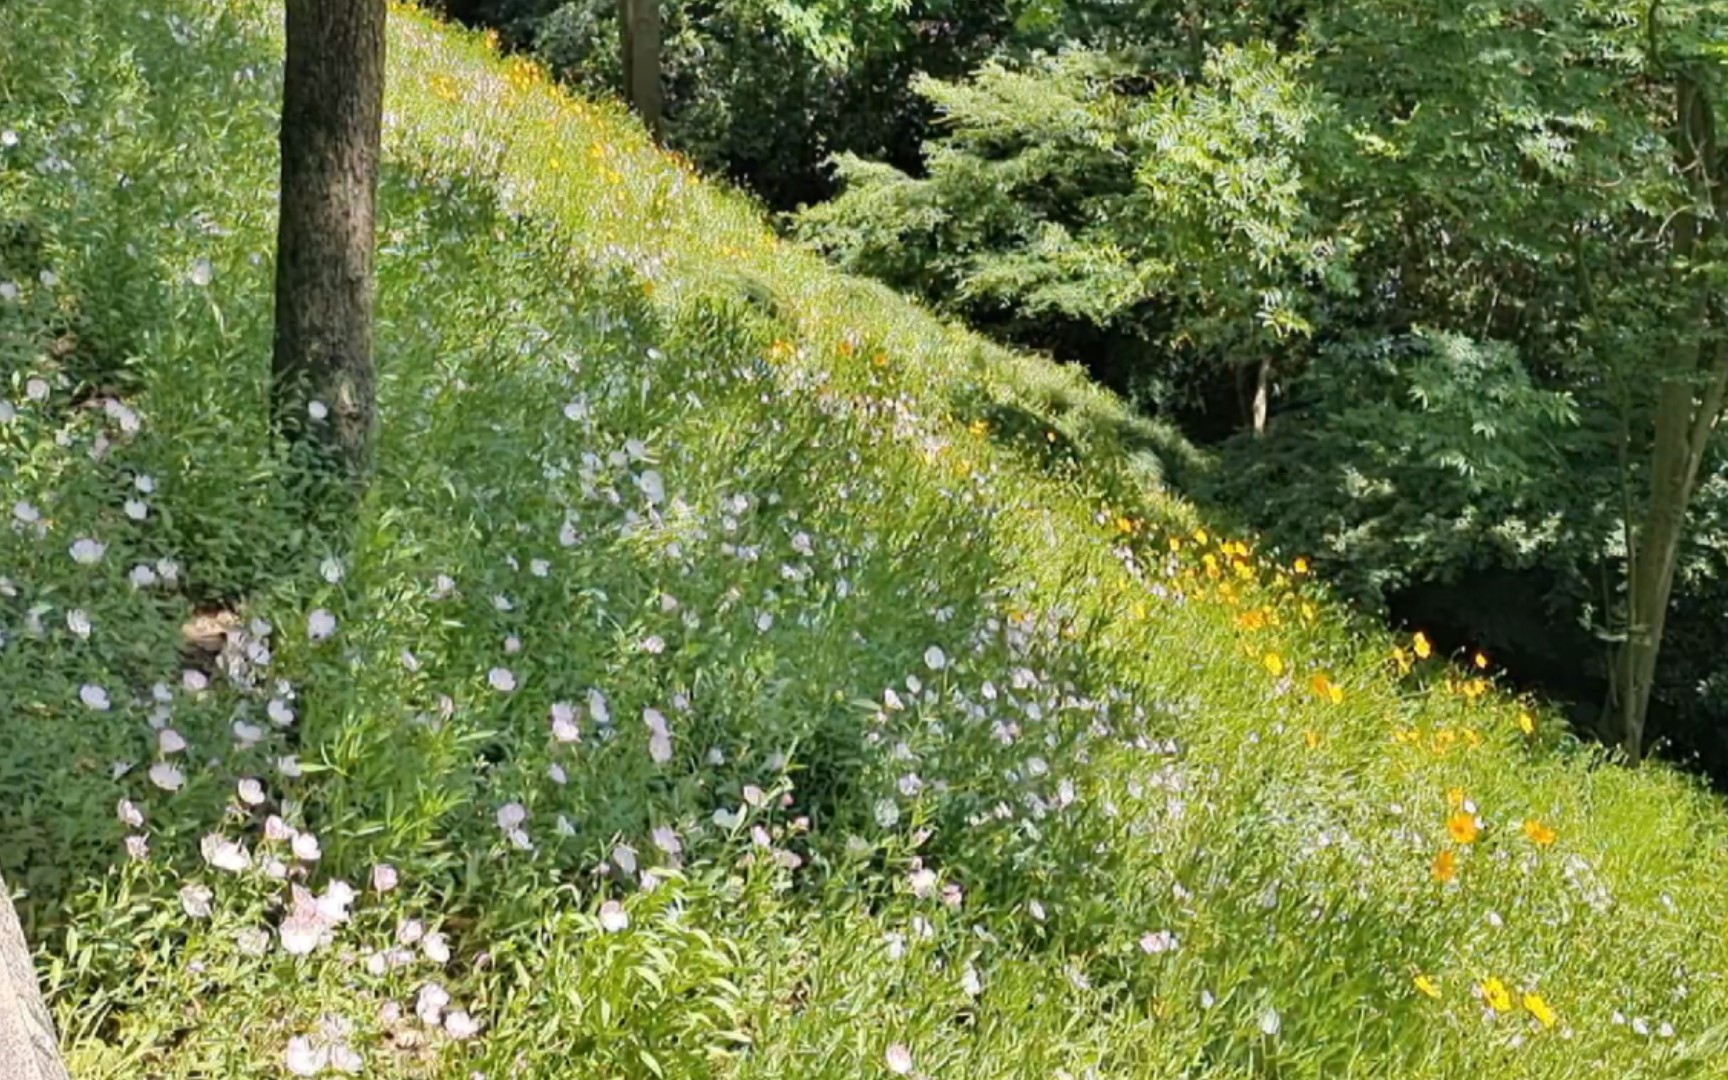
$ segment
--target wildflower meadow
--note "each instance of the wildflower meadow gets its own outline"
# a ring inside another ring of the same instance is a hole
[[[315,1077],[533,1078],[1708,1077],[1728,1071],[1728,813],[1701,784],[1661,765],[1626,768],[1496,682],[1492,655],[1441,656],[1425,635],[1394,638],[1331,600],[1303,559],[1205,521],[1160,485],[1160,430],[1074,371],[992,345],[776,239],[756,206],[653,147],[617,105],[569,97],[534,66],[406,7],[392,8],[378,256],[379,471],[340,550],[301,524],[267,416],[281,12],[265,0],[8,0],[0,6],[0,873],[15,894],[73,1076],[94,1080]]]

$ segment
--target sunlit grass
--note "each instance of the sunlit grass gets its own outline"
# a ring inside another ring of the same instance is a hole
[[[1724,1067],[1725,821],[1717,802],[1671,771],[1625,771],[1491,684],[1493,664],[1386,637],[1335,608],[1299,561],[1220,536],[1155,486],[1164,436],[1076,374],[997,349],[777,242],[752,206],[653,150],[615,106],[566,99],[536,71],[406,10],[394,14],[380,267],[381,465],[348,551],[299,532],[264,425],[274,201],[275,11],[258,2],[10,0],[0,18],[0,312],[0,866],[40,940],[57,1016],[79,1077],[514,1076],[1709,1076]],[[219,659],[186,647],[180,626],[195,614],[228,633]]]

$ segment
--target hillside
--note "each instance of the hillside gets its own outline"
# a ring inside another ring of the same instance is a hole
[[[616,108],[564,98],[535,71],[405,9],[393,13],[380,257],[381,466],[348,552],[322,551],[298,530],[266,430],[279,13],[262,0],[8,0],[0,20],[0,655],[0,873],[20,897],[77,1077],[1068,1077],[1708,1077],[1728,1069],[1728,819],[1717,800],[1666,768],[1618,768],[1476,671],[1351,620],[1294,561],[1216,534],[1157,486],[1163,435],[1075,373],[993,347],[775,240],[752,206],[653,150]]]

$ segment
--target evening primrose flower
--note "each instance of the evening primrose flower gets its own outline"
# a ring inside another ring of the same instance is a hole
[[[602,904],[598,914],[598,920],[602,929],[609,933],[620,932],[629,926],[629,915],[617,900],[608,900]]]

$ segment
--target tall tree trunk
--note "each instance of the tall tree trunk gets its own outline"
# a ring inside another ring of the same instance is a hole
[[[68,1075],[61,1061],[51,1019],[41,998],[28,947],[4,884],[0,881],[0,1076],[8,1080],[67,1080]]]
[[[640,117],[654,139],[659,142],[663,133],[663,91],[661,77],[661,13],[659,0],[618,0],[625,96],[631,107]]]
[[[1642,760],[1649,708],[1687,513],[1728,387],[1728,348],[1714,317],[1717,302],[1708,283],[1690,282],[1695,298],[1686,330],[1694,342],[1684,362],[1660,377],[1651,463],[1651,494],[1645,518],[1629,553],[1627,638],[1619,662],[1621,744],[1630,761]],[[1698,249],[1715,238],[1728,203],[1717,172],[1720,160],[1714,114],[1704,88],[1684,72],[1676,78],[1675,163],[1693,188],[1694,206],[1674,219],[1676,264],[1684,274]]]
[[[277,428],[292,443],[312,449],[319,469],[333,474],[349,497],[358,496],[369,468],[376,414],[373,345],[375,219],[384,80],[386,0],[286,0],[287,49],[280,139],[281,165],[272,402]]]

